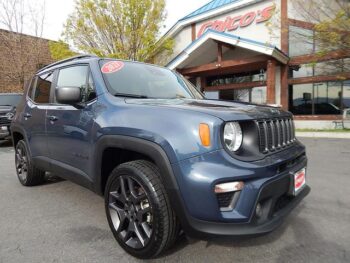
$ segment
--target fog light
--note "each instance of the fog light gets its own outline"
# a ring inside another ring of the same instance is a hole
[[[214,190],[216,194],[221,193],[233,192],[237,191],[241,191],[243,189],[244,185],[244,183],[242,182],[231,182],[229,183],[225,183],[216,185]]]
[[[263,210],[262,212],[262,207],[260,203],[258,203],[256,207],[256,217],[260,218],[261,216],[262,218]]]

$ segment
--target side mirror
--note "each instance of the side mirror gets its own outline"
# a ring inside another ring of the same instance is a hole
[[[81,93],[81,89],[78,87],[57,87],[55,91],[56,99],[58,103],[71,105],[75,105],[81,102],[82,97]]]

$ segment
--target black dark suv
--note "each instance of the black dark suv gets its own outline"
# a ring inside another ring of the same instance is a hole
[[[189,81],[177,73],[165,68],[141,63],[86,56],[80,56],[53,64],[37,72],[28,88],[12,123],[13,137],[16,153],[16,168],[19,180],[25,186],[36,185],[44,181],[45,171],[49,171],[86,187],[104,196],[107,219],[115,238],[128,253],[140,258],[154,257],[172,245],[182,228],[186,234],[197,237],[254,235],[270,232],[282,223],[283,218],[311,191],[306,182],[307,159],[304,146],[296,139],[292,114],[276,108],[224,101],[206,100]]]
[[[16,93],[0,93],[0,140],[7,139],[11,137],[10,134],[10,125],[13,118],[15,114],[16,108],[20,101],[22,97],[22,94]]]

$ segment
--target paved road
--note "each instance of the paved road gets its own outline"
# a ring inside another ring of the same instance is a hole
[[[302,139],[308,148],[309,160],[309,183],[312,188],[312,193],[290,216],[282,227],[269,235],[253,239],[200,241],[183,238],[177,244],[175,248],[156,261],[163,262],[303,262],[350,262],[350,140]],[[46,262],[135,262],[136,260],[124,253],[115,242],[109,229],[105,218],[102,198],[85,189],[66,181],[62,181],[52,178],[51,182],[42,186],[31,188],[22,187],[15,176],[13,150],[7,145],[0,146],[0,262]]]

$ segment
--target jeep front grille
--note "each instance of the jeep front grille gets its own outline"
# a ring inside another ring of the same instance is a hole
[[[259,148],[260,152],[265,153],[272,152],[283,148],[290,145],[295,142],[296,138],[295,137],[295,132],[294,123],[291,118],[283,118],[279,119],[275,119],[259,121],[255,121],[258,128],[258,136]]]

